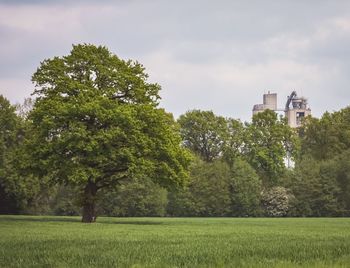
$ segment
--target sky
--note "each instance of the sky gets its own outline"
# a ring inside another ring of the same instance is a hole
[[[350,0],[298,0],[282,1],[218,0],[214,1],[198,0],[129,0],[77,0],[73,1],[65,0],[50,1],[38,0],[0,0],[0,92],[14,104],[23,102],[35,90],[30,78],[43,60],[51,57],[68,55],[73,44],[88,43],[105,46],[120,58],[136,60],[143,63],[151,81],[161,84],[161,106],[176,117],[191,109],[212,110],[215,114],[250,121],[253,104],[262,103],[262,95],[270,91],[278,94],[278,105],[283,108],[288,95],[294,90],[308,99],[313,115],[319,117],[326,111],[332,112],[348,106],[350,101]]]

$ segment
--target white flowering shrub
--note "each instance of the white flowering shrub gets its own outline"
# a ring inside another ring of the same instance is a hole
[[[287,189],[283,187],[278,186],[270,189],[262,193],[262,204],[267,216],[274,217],[281,217],[286,216],[291,207],[291,204],[294,197],[292,194],[288,193]]]

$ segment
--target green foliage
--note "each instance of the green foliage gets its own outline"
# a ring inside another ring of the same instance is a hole
[[[183,217],[197,216],[195,209],[195,205],[189,187],[183,187],[185,188],[170,189],[172,190],[168,191],[168,197],[167,195],[168,202],[166,211],[168,216]]]
[[[54,215],[65,216],[74,216],[79,215],[81,214],[81,210],[79,200],[76,193],[80,190],[75,187],[61,185],[57,187],[53,200],[50,201],[51,210]]]
[[[181,127],[181,134],[184,145],[207,162],[212,161],[220,157],[224,149],[226,140],[228,139],[228,131],[226,119],[220,116],[216,116],[212,111],[208,111],[192,110],[179,117],[178,122]]]
[[[0,185],[4,188],[3,182],[5,175],[6,161],[10,152],[18,144],[17,137],[17,132],[19,121],[15,113],[15,107],[13,107],[7,99],[0,95],[0,177],[1,181]]]
[[[190,170],[190,180],[188,186],[183,189],[179,189],[171,191],[168,196],[169,200],[168,209],[168,214],[172,216],[225,216],[230,214],[231,204],[231,200],[229,188],[230,178],[230,171],[229,167],[225,162],[217,160],[209,163],[207,163],[197,158],[193,163]]]
[[[338,197],[340,193],[340,190],[336,180],[336,174],[334,171],[334,161],[325,161],[321,162],[310,158],[304,160],[297,164],[294,177],[291,185],[291,189],[296,198],[295,203],[295,214],[299,216],[335,216],[340,215],[342,210],[341,205],[338,201]]]
[[[141,181],[135,180],[122,183],[121,185],[117,187],[116,191],[112,191],[106,192],[99,204],[102,215],[126,217],[158,216],[165,216],[168,201],[167,198],[167,191],[149,179],[145,179]]]
[[[3,165],[5,155],[8,149],[14,146],[17,142],[17,132],[18,128],[19,120],[15,112],[15,107],[11,105],[9,101],[4,97],[0,95],[0,148],[1,156],[0,160],[0,164]]]
[[[298,146],[297,137],[293,130],[288,126],[286,120],[278,118],[276,113],[270,110],[266,110],[266,111],[256,114],[253,117],[252,123],[246,125],[246,128],[244,138],[244,149],[243,151],[248,161],[255,169],[262,179],[265,186],[270,187],[278,184],[286,169],[284,161],[288,156],[292,157],[296,155],[298,151]]]
[[[0,96],[0,194],[0,213],[18,213],[22,210],[26,203],[33,195],[36,191],[36,180],[31,180],[25,181],[23,176],[19,173],[20,168],[25,164],[25,159],[22,144],[26,130],[25,131],[26,126],[24,121],[16,115],[16,110],[15,106],[12,106],[8,100],[1,95]],[[34,184],[29,185],[28,181],[30,181]]]
[[[242,160],[238,159],[233,163],[231,179],[230,183],[232,206],[231,212],[233,216],[258,216],[260,213],[260,202],[262,187],[261,181],[253,168],[246,162]]]
[[[302,155],[309,155],[318,160],[323,160],[332,158],[350,148],[350,106],[337,112],[331,113],[326,112],[320,119],[312,118],[308,118],[300,131],[301,137],[302,150],[301,151]]]
[[[225,161],[231,166],[232,166],[235,161],[241,157],[244,145],[244,140],[245,130],[243,125],[241,121],[229,118],[228,117],[227,122],[228,137],[225,141],[225,146],[223,150],[223,154],[222,156]]]
[[[343,216],[350,216],[350,150],[346,150],[341,154],[337,156],[334,160],[335,169],[333,173],[336,178],[338,186],[340,190],[340,191],[337,197],[337,201],[340,203],[343,208]]]
[[[10,192],[7,192],[7,190],[4,185],[4,182],[2,182],[2,184],[0,187],[0,213],[3,214],[18,214],[21,209],[21,204],[18,199],[16,195]]]
[[[296,168],[296,177],[293,184],[294,191],[298,201],[297,203],[299,210],[297,214],[309,216],[350,216],[350,200],[349,202],[350,184],[349,174],[350,170],[349,156],[350,146],[350,108],[348,107],[337,112],[331,113],[326,112],[320,119],[312,118],[308,118],[304,125],[300,130],[301,142],[301,157]]]
[[[37,175],[47,177],[53,182],[80,186],[84,196],[83,203],[87,217],[86,221],[93,221],[96,193],[100,188],[113,187],[122,180],[130,178],[143,178],[148,177],[154,179],[163,185],[176,184],[183,184],[186,179],[186,171],[190,155],[180,147],[180,136],[176,133],[177,127],[171,115],[157,108],[159,98],[158,93],[161,86],[147,82],[147,76],[142,65],[136,62],[122,60],[108,51],[105,47],[89,45],[75,45],[68,56],[58,57],[43,61],[32,79],[36,86],[34,93],[37,97],[34,107],[29,116],[32,126],[33,136],[28,142],[28,150],[31,154],[33,169]]]
[[[194,206],[193,209],[196,216],[225,216],[229,214],[231,201],[230,196],[229,188],[230,170],[228,165],[221,161],[215,161],[211,163],[207,163],[199,161],[193,165],[191,169],[191,179],[189,187],[191,194],[191,198]]]

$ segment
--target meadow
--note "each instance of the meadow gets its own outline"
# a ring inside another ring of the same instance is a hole
[[[106,218],[100,217],[95,224],[82,224],[79,217],[5,216],[0,216],[0,267],[7,267],[350,267],[350,218],[276,218],[272,219],[258,218]]]

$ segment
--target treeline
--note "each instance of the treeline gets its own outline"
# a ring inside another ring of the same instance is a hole
[[[35,85],[34,100],[27,99],[23,105],[14,106],[4,97],[0,95],[0,214],[13,214],[83,215],[82,222],[94,222],[97,215],[118,216],[222,216],[246,217],[267,216],[294,216],[307,217],[330,216],[350,216],[350,107],[332,113],[325,113],[320,119],[308,117],[301,128],[291,129],[284,118],[269,110],[255,115],[249,123],[216,115],[210,111],[191,110],[175,119],[158,106],[160,85],[148,82],[144,67],[137,62],[121,60],[106,48],[86,44],[74,46],[69,55],[43,61],[31,79]]]
[[[251,123],[244,124],[237,120],[218,116],[210,111],[192,110],[181,116],[177,121],[182,139],[182,144],[193,153],[188,182],[184,187],[163,187],[148,178],[124,180],[114,188],[100,193],[97,209],[100,215],[115,216],[226,216],[243,217],[266,216],[301,216],[305,217],[332,216],[350,216],[350,107],[337,112],[324,114],[320,119],[307,118],[302,127],[296,130],[290,129],[285,120],[269,110],[254,116]],[[29,99],[21,106],[13,106],[2,96],[0,97],[1,159],[0,210],[2,214],[18,214],[81,215],[81,202],[78,187],[48,183],[45,179],[23,178],[18,172],[25,163],[19,162],[21,153],[19,144],[26,134],[27,122],[27,115],[33,104]]]

